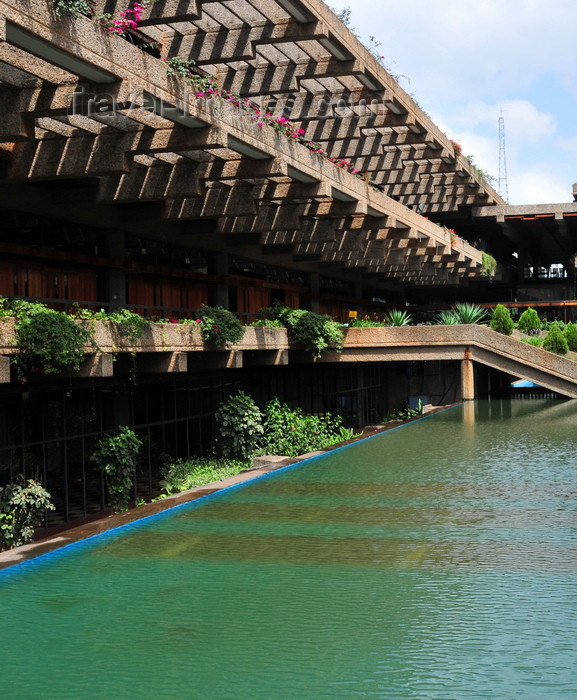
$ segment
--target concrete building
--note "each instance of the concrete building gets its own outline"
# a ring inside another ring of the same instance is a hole
[[[572,313],[577,203],[511,208],[369,52],[320,0],[232,0],[217,2],[160,0],[141,9],[130,6],[134,26],[127,23],[126,3],[96,0],[80,15],[67,0],[0,1],[0,295],[42,301],[55,307],[130,308],[150,317],[179,319],[204,304],[221,304],[249,322],[258,310],[276,301],[346,319],[351,310],[367,314],[409,304],[421,307],[464,301],[546,302],[551,313]],[[243,360],[197,352],[162,363],[140,355],[138,382],[131,381],[127,361],[57,380],[37,376],[22,387],[5,367],[0,393],[0,482],[19,472],[38,473],[59,501],[54,523],[84,517],[105,507],[103,485],[87,459],[98,436],[120,424],[131,424],[148,436],[149,453],[139,493],[150,496],[161,452],[185,455],[205,449],[217,404],[235,388],[249,386],[260,400],[276,394],[311,411],[342,410],[355,425],[377,419],[392,401],[425,392],[441,404],[461,396],[459,360],[447,360],[316,364],[285,348],[256,346],[243,352]],[[487,253],[498,261],[496,275],[487,275]],[[113,17],[106,23],[97,18],[104,11]]]

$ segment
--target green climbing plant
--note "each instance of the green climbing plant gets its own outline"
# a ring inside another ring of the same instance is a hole
[[[134,431],[127,427],[120,426],[115,434],[103,436],[98,442],[91,458],[105,474],[108,487],[110,503],[114,511],[118,512],[126,510],[129,504],[133,483],[136,458],[142,446],[143,442]]]
[[[46,374],[59,373],[68,370],[78,370],[85,357],[86,346],[90,345],[95,350],[97,349],[89,327],[84,323],[65,313],[48,308],[39,303],[17,300],[11,302],[1,300],[6,309],[16,320],[15,325],[16,341],[19,351],[12,359],[16,367],[18,376],[21,381],[26,381],[30,373],[35,372]]]
[[[482,254],[482,268],[481,275],[486,277],[493,278],[496,272],[497,268],[497,262],[495,258],[490,254],[483,251]]]
[[[224,458],[244,460],[248,459],[258,451],[260,440],[263,434],[262,414],[252,397],[241,391],[221,404],[216,416],[218,428],[217,448]]]

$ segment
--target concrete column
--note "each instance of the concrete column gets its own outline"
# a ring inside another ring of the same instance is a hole
[[[99,284],[98,295],[101,301],[107,302],[111,311],[126,307],[127,303],[126,296],[126,273],[124,269],[108,269],[99,272]],[[125,259],[125,232],[113,230],[104,232],[103,250],[101,254],[105,256],[123,262]]]
[[[471,358],[471,354],[469,348],[467,348],[461,364],[461,393],[463,401],[473,400],[475,397],[475,387],[473,362]]]
[[[227,253],[221,252],[216,252],[209,256],[208,273],[223,276],[228,275],[229,269],[229,257]],[[230,308],[229,299],[229,290],[228,285],[224,284],[211,285],[210,300],[210,305],[220,306],[226,309]]]
[[[320,286],[319,273],[309,273],[310,299],[309,310],[316,313],[320,313],[320,299],[319,301]]]

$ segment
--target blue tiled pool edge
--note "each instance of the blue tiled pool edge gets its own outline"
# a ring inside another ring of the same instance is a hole
[[[30,553],[30,558],[10,564],[0,570],[0,582],[17,577],[40,566],[48,564],[58,558],[68,556],[80,548],[88,549],[99,546],[101,542],[121,536],[124,532],[146,526],[154,519],[169,517],[177,510],[192,509],[224,496],[231,492],[245,487],[250,484],[270,478],[277,474],[291,470],[325,457],[336,452],[342,451],[396,430],[404,428],[431,417],[437,413],[455,408],[462,404],[459,403],[444,407],[428,414],[366,437],[288,465],[283,466],[268,472],[222,488],[204,496],[168,507],[156,513],[149,514],[128,522],[63,545],[52,550],[35,555]]]

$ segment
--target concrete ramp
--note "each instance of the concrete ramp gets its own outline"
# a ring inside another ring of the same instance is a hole
[[[520,378],[529,380],[569,398],[577,398],[577,362],[568,359],[495,332],[486,326],[472,325],[414,326],[396,328],[358,328],[348,329],[343,350],[340,357],[333,353],[325,359],[333,362],[364,361],[443,360],[471,360]]]

